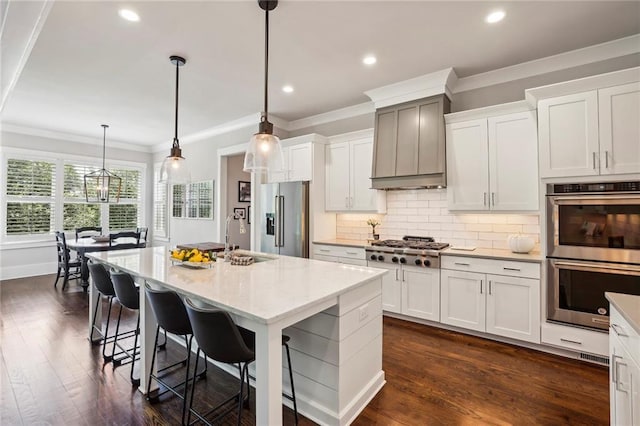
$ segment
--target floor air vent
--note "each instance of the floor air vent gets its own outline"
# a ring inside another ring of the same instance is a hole
[[[609,358],[590,354],[582,353],[580,353],[580,359],[583,360],[603,365],[609,365]]]

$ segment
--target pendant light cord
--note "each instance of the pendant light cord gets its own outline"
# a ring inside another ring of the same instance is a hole
[[[105,170],[105,158],[106,134],[106,130],[108,126],[108,125],[103,124],[102,126],[103,128],[103,146],[102,165],[102,169]]]
[[[175,130],[174,134],[173,147],[179,147],[178,134],[178,107],[179,85],[179,70],[180,62],[176,60],[176,78],[175,101]]]
[[[267,6],[265,9],[265,69],[264,92],[264,120],[268,122],[268,62],[269,40],[269,9]]]

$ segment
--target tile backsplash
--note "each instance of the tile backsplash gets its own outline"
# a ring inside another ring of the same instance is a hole
[[[469,213],[450,212],[447,207],[447,196],[446,189],[423,189],[415,190],[387,191],[387,214],[356,214],[346,213],[337,215],[337,238],[362,240],[367,239],[372,229],[366,223],[368,218],[376,218],[382,224],[375,228],[381,239],[399,239],[406,235],[431,236],[437,241],[446,242],[454,246],[473,246],[478,247],[508,249],[507,239],[509,235],[519,233],[533,237],[536,242],[535,250],[539,252],[540,228],[539,214],[503,214],[491,212],[481,213]]]

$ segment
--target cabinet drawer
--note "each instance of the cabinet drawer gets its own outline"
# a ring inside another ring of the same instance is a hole
[[[314,244],[314,255],[335,256],[345,258],[366,260],[364,248],[358,248],[342,246],[322,245]]]
[[[637,363],[640,364],[640,336],[632,326],[627,321],[614,306],[611,306],[610,319],[610,327],[609,332],[616,335],[622,344],[632,356]]]
[[[567,349],[574,351],[584,352],[608,357],[609,353],[609,337],[607,333],[594,331],[548,323],[543,323],[541,330],[541,339],[542,343]]]
[[[540,265],[537,263],[521,262],[506,260],[489,259],[472,257],[456,256],[448,256],[446,255],[441,257],[441,267],[445,269],[449,269],[473,272],[486,273],[498,275],[505,275],[526,278],[540,279]]]

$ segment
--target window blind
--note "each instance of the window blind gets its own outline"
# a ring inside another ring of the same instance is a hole
[[[159,183],[160,177],[160,169],[156,168],[154,171],[154,198],[153,221],[154,236],[161,237],[168,237],[167,209],[168,202],[167,197],[167,183]]]

